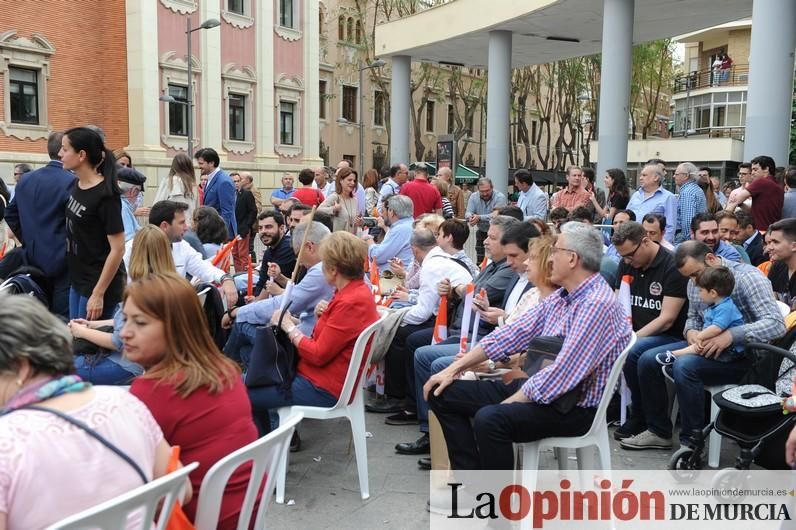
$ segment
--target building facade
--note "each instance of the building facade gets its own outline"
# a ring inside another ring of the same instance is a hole
[[[0,52],[4,59],[0,70],[3,86],[0,122],[0,175],[9,181],[14,162],[46,162],[45,139],[50,132],[88,123],[96,124],[106,132],[108,147],[125,149],[131,156],[135,167],[147,175],[147,189],[156,188],[159,180],[167,175],[173,155],[188,148],[188,112],[193,120],[193,148],[212,147],[219,151],[224,169],[251,171],[257,187],[267,189],[278,187],[282,174],[319,164],[318,88],[319,13],[317,0],[282,0],[271,2],[247,0],[95,0],[65,7],[55,0],[13,3],[0,16]],[[204,20],[220,20],[220,26],[197,30]],[[190,58],[187,52],[186,30],[193,29]],[[193,99],[193,109],[187,103],[189,89]],[[188,80],[188,60],[194,72]]]

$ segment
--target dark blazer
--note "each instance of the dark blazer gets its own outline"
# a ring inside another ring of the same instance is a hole
[[[40,269],[50,278],[56,278],[66,273],[66,221],[65,208],[76,178],[73,174],[63,169],[61,161],[50,161],[47,165],[25,175],[16,186],[14,197],[8,206],[5,219],[13,232],[23,244],[25,256],[29,264]]]
[[[758,230],[746,249],[752,265],[757,266],[764,262],[768,258],[764,255],[763,242],[764,244],[763,237]]]
[[[254,196],[250,190],[243,189],[238,193],[235,207],[237,227],[239,231],[239,235],[243,238],[247,237],[251,231],[257,216],[257,209]]]
[[[227,173],[220,169],[208,183],[205,188],[203,199],[203,205],[215,208],[224,220],[226,224],[230,238],[234,238],[237,234],[237,224],[235,216],[235,207],[237,194],[234,183]]]
[[[502,301],[500,307],[505,309],[508,299],[510,295],[520,278],[519,274],[515,274],[512,279],[508,284]],[[530,289],[535,286],[531,282],[527,282],[522,292],[523,295]]]

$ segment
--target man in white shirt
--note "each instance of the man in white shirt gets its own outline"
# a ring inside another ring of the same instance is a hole
[[[191,247],[189,243],[183,240],[183,236],[187,229],[185,213],[189,205],[169,200],[163,200],[154,204],[150,210],[149,223],[159,227],[164,232],[171,242],[173,259],[175,264],[177,274],[184,277],[188,274],[205,282],[213,282],[220,283],[229,308],[235,307],[238,300],[238,293],[232,276],[212,265],[211,261],[202,259],[201,254]],[[134,240],[129,240],[125,246],[124,263],[128,270]]]
[[[533,178],[529,170],[525,169],[521,169],[515,172],[514,177],[515,188],[519,191],[519,195],[517,205],[523,212],[523,216],[525,221],[535,218],[546,220],[548,209],[548,195],[534,183]]]

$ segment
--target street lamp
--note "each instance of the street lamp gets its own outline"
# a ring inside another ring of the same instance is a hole
[[[187,98],[185,102],[180,102],[170,95],[161,95],[158,100],[169,103],[177,103],[187,105],[187,115],[186,124],[188,140],[187,147],[188,156],[193,157],[193,110],[194,104],[192,87],[193,89],[192,52],[192,33],[199,30],[214,28],[220,26],[221,22],[217,19],[213,18],[207,19],[198,26],[194,28],[191,27],[191,18],[187,17],[186,22],[187,56],[187,69],[188,81]]]
[[[364,149],[364,127],[363,110],[364,78],[363,80],[365,70],[379,68],[383,67],[386,63],[383,59],[378,59],[369,64],[359,67],[359,152],[359,179],[364,179],[365,164],[364,160],[365,156]]]

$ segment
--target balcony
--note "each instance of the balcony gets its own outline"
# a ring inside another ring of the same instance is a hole
[[[677,76],[674,81],[673,90],[673,95],[705,88],[746,86],[748,84],[749,64],[733,64],[730,69],[724,70],[718,70],[706,69],[692,72],[688,74]]]

